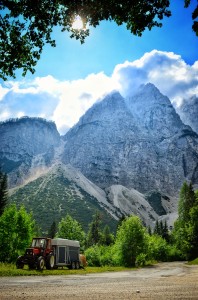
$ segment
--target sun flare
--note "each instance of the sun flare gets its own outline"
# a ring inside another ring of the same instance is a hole
[[[72,28],[76,30],[82,30],[83,28],[83,22],[80,16],[78,16],[80,15],[76,16],[72,25]]]

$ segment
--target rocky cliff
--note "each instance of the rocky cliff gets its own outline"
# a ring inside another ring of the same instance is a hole
[[[102,188],[106,188],[114,184],[119,184],[128,188],[133,188],[142,193],[148,192],[152,190],[157,190],[172,196],[177,196],[180,188],[184,180],[192,180],[193,183],[198,183],[198,135],[188,126],[184,125],[168,98],[162,95],[156,87],[152,84],[148,84],[140,88],[137,94],[127,99],[123,99],[119,93],[113,93],[109,95],[102,101],[95,104],[65,136],[65,147],[62,159],[64,163],[70,163],[81,171],[84,175]]]
[[[177,107],[176,109],[180,116],[183,122],[183,123],[189,125],[198,135],[198,98],[195,96],[194,96],[189,99],[184,99],[181,105],[182,106]]]
[[[10,186],[13,186],[22,183],[30,174],[31,170],[36,171],[50,165],[54,156],[54,147],[57,147],[60,143],[60,136],[56,128],[56,126],[53,122],[49,122],[41,118],[32,118],[25,117],[18,119],[13,119],[0,123],[0,164],[4,172],[8,173]]]

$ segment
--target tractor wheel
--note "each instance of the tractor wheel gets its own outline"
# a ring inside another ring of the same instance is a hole
[[[76,267],[75,261],[72,261],[71,265],[71,269],[75,269]]]
[[[49,270],[53,269],[54,267],[55,260],[54,255],[50,254],[52,255],[48,255],[46,261],[46,268]]]
[[[38,259],[37,264],[37,269],[41,271],[43,270],[45,265],[45,261],[43,257],[41,255]]]
[[[23,269],[24,265],[23,260],[22,262],[22,258],[20,255],[17,259],[16,264],[16,268],[19,269]]]
[[[79,269],[80,267],[80,265],[78,261],[77,260],[75,265],[76,269]]]

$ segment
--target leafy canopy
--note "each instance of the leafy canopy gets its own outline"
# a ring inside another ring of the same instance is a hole
[[[62,218],[58,225],[58,231],[56,235],[56,237],[68,239],[73,240],[77,240],[81,242],[82,245],[84,243],[85,235],[85,234],[80,223],[79,223],[68,214],[67,214],[65,218]]]
[[[14,262],[19,255],[23,253],[25,249],[30,243],[34,234],[35,223],[33,219],[31,214],[27,213],[24,207],[22,206],[18,210],[15,204],[13,204],[6,207],[3,213],[0,218],[0,261],[5,262]]]
[[[146,231],[146,230],[142,224],[140,219],[136,216],[131,216],[124,220],[118,229],[115,243],[116,245],[118,255],[120,258],[120,263],[123,265],[130,267],[135,265],[136,259],[140,254],[145,253],[145,250],[147,246]]]
[[[82,44],[89,33],[89,29],[85,26],[88,24],[96,28],[102,20],[116,21],[117,25],[126,24],[127,29],[135,35],[141,36],[143,32],[147,27],[150,31],[154,26],[161,27],[162,25],[161,21],[165,16],[168,17],[172,14],[169,9],[170,0],[135,0],[131,1],[109,0],[50,0],[4,0],[0,2],[0,9],[1,13],[0,18],[0,78],[6,79],[10,76],[15,77],[15,71],[22,68],[24,77],[28,71],[34,73],[34,68],[41,55],[45,42],[55,47],[55,41],[51,36],[54,26],[60,26],[62,31],[69,31],[72,37],[79,38]],[[80,16],[84,25],[83,29],[78,30],[71,27],[76,16]],[[197,24],[195,20],[193,29],[198,35]],[[193,14],[193,19],[196,19],[198,12],[196,8]],[[185,0],[185,7],[189,6],[191,0]]]

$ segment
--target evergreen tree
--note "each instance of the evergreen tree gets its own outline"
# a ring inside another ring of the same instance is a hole
[[[160,225],[158,220],[157,219],[154,230],[154,234],[160,235]]]
[[[94,245],[99,244],[101,241],[102,234],[100,229],[101,223],[101,217],[99,213],[100,212],[96,212],[91,223],[90,223],[88,232],[87,237],[87,245],[88,247]]]
[[[185,224],[185,223],[189,221],[189,219],[190,209],[194,206],[195,202],[195,194],[191,183],[188,185],[185,181],[181,189],[180,196],[179,204],[178,206],[179,220]]]
[[[110,229],[108,225],[106,225],[103,230],[102,235],[102,244],[109,246],[109,245],[113,244],[114,241],[114,237],[112,233],[111,235]]]
[[[198,257],[198,251],[197,253],[198,247],[198,204],[197,195],[194,191],[191,183],[189,185],[185,182],[181,189],[179,202],[178,209],[178,218],[175,224],[173,232],[173,237],[175,242],[177,246],[182,252],[186,259],[192,259]]]
[[[7,185],[7,175],[3,173],[0,170],[0,216],[2,215],[6,206],[8,202],[8,198]]]
[[[48,237],[52,238],[53,239],[55,237],[57,230],[56,222],[54,220],[50,228],[48,233]]]
[[[152,231],[151,226],[148,226],[147,230],[149,235],[151,236],[152,235]]]
[[[170,239],[168,227],[167,224],[167,222],[166,219],[163,227],[162,238],[164,238],[168,243]]]

